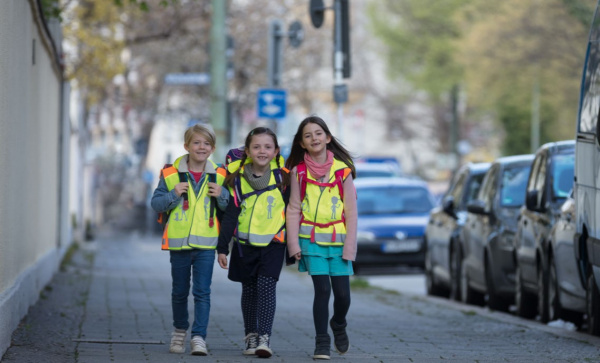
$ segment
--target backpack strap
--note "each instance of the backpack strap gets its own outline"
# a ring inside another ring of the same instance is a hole
[[[305,163],[302,160],[297,166],[297,172],[299,180],[300,188],[300,200],[303,201],[306,194],[306,188],[308,183],[324,187],[333,187],[337,185],[341,199],[343,200],[344,194],[343,184],[348,175],[351,173],[351,169],[347,167],[335,171],[334,176],[334,181],[331,183],[324,183],[309,179],[307,173],[307,168]]]
[[[299,179],[300,191],[300,199],[301,203],[303,201],[306,194],[306,190],[307,182],[306,183],[307,175],[307,169],[306,165],[302,160],[297,166],[297,174]]]
[[[271,185],[266,188],[259,190],[254,190],[251,192],[242,195],[241,181],[241,177],[238,175],[234,182],[234,201],[236,202],[236,206],[240,206],[244,199],[254,195],[259,195],[265,192],[278,188],[283,195],[284,188],[282,186],[283,181],[283,177],[282,172],[289,172],[289,170],[285,168],[278,168],[271,171],[273,174],[276,182],[275,185]]]
[[[188,210],[189,207],[188,194],[187,192],[183,193],[182,192],[183,202],[183,206],[182,206],[184,211]],[[183,172],[178,172],[179,176],[180,182],[188,182],[187,173]]]
[[[210,197],[210,212],[209,223],[209,227],[213,227],[214,226],[215,208],[215,197]],[[209,180],[208,181],[212,183],[216,183],[216,173],[212,174],[213,173],[209,173],[208,176],[209,176]]]

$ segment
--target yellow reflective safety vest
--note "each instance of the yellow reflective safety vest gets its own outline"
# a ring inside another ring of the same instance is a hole
[[[304,162],[300,162],[297,167],[297,177],[299,182],[302,213],[299,231],[299,238],[308,238],[314,243],[324,246],[343,246],[346,234],[343,199],[343,183],[352,170],[343,162],[334,158],[327,182],[318,182],[310,173]]]
[[[244,166],[240,167],[241,159],[228,164],[228,171],[232,173],[239,169],[239,174],[235,181],[235,187],[229,189],[233,196],[237,206],[241,208],[239,216],[236,236],[240,243],[260,247],[266,246],[273,240],[284,244],[286,240],[285,229],[285,204],[280,186],[282,178],[281,173],[289,173],[287,169],[278,166],[275,160],[271,160],[271,174],[267,189],[254,190],[242,175]],[[279,165],[283,165],[283,160],[281,156]],[[247,158],[244,165],[252,161]]]
[[[223,185],[226,172],[223,168],[218,168],[214,162],[207,160],[202,181],[198,195],[194,192],[191,182],[187,180],[189,184],[187,206],[184,199],[173,209],[169,212],[169,216],[163,233],[162,244],[162,250],[216,249],[220,226],[215,214],[214,200],[211,208],[211,197],[207,196],[209,179],[216,179],[216,184]],[[187,176],[188,171],[186,154],[176,160],[173,165],[160,170],[169,191],[173,190],[176,184],[180,182],[180,173]]]

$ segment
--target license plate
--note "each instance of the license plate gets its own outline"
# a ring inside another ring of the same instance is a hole
[[[390,241],[386,242],[381,245],[381,249],[383,253],[390,253],[413,252],[418,252],[421,248],[421,241],[415,240],[405,240],[401,241]]]

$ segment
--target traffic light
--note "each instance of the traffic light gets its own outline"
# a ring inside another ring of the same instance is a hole
[[[343,56],[343,78],[351,78],[351,62],[350,39],[350,9],[349,0],[335,0],[340,2],[339,8],[340,14],[335,16],[336,21],[340,21],[341,25],[341,49]]]

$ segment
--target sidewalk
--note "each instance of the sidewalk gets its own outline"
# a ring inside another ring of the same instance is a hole
[[[155,236],[128,235],[115,238],[102,233],[96,240],[77,252],[68,268],[58,273],[13,336],[13,343],[1,362],[37,363],[176,362],[311,362],[314,348],[314,329],[312,319],[312,284],[308,275],[298,273],[295,266],[285,267],[278,285],[277,308],[271,344],[274,354],[269,361],[241,355],[244,334],[240,306],[240,284],[227,280],[225,271],[215,265],[212,289],[212,306],[207,339],[209,357],[190,356],[188,342],[185,355],[168,354],[168,344],[171,332],[170,273],[168,253],[159,250],[160,240]],[[473,308],[459,310],[427,298],[387,292],[382,290],[353,288],[348,331],[351,342],[350,352],[342,356],[332,351],[332,361],[357,362],[533,362],[598,361],[600,344],[589,344],[598,340],[577,332],[574,337],[563,337],[533,326],[494,319]]]

